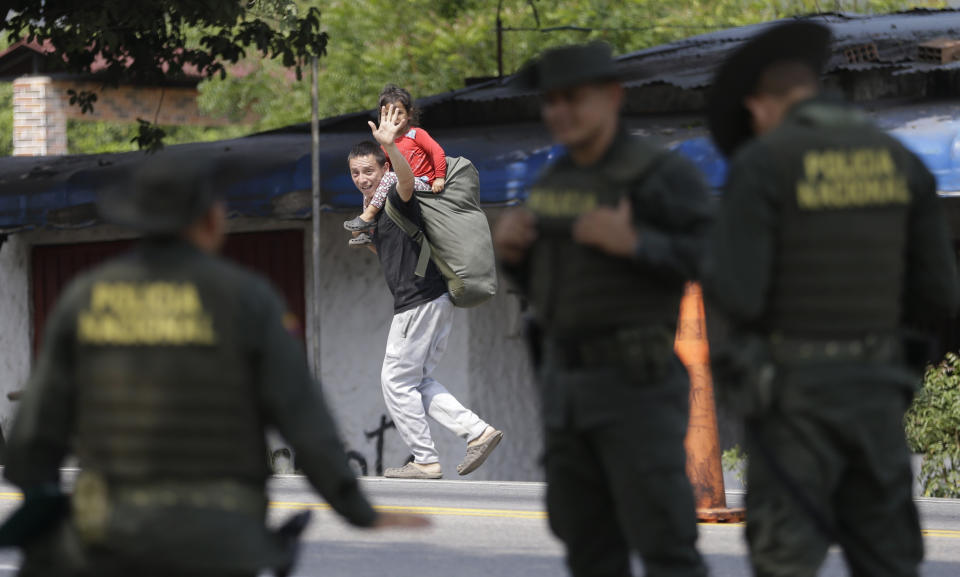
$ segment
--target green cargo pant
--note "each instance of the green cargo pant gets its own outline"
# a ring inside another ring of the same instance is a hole
[[[747,450],[750,457],[748,474],[747,531],[751,561],[757,577],[813,577],[825,559],[831,540],[804,509],[762,455],[756,444],[761,441],[831,526],[837,529],[846,546],[845,555],[853,577],[915,577],[924,552],[918,517],[912,497],[912,475],[902,422],[909,396],[903,389],[886,384],[839,384],[791,383],[789,377],[781,389],[775,410],[754,420],[747,436]]]
[[[568,395],[570,419],[547,419],[545,460],[548,511],[551,529],[566,545],[568,566],[575,577],[630,577],[630,553],[639,553],[648,577],[702,577],[707,573],[696,547],[697,529],[692,489],[685,472],[684,439],[688,417],[688,390],[686,374],[678,362],[668,382],[645,387],[614,370],[562,375],[548,370],[547,390]],[[606,404],[595,398],[589,401],[581,395],[606,398]],[[585,415],[583,409],[588,403],[594,406]]]

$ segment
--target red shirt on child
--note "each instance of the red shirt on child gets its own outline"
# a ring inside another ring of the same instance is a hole
[[[395,140],[396,145],[409,164],[415,177],[426,177],[431,185],[436,178],[446,178],[446,165],[445,154],[442,148],[423,128],[413,127],[405,134]]]

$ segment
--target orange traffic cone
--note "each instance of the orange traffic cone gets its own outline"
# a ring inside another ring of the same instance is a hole
[[[690,417],[685,444],[687,455],[687,473],[693,487],[696,501],[698,520],[708,522],[742,522],[745,517],[745,509],[731,509],[726,506],[725,490],[721,462],[717,420],[712,379],[709,363],[709,353],[702,290],[697,283],[688,283],[681,305],[675,344],[675,351],[688,370],[690,378]]]

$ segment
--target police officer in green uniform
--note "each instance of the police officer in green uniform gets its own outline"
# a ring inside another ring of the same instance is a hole
[[[648,576],[704,576],[705,568],[696,547],[697,531],[692,489],[685,473],[684,440],[688,417],[689,377],[672,350],[683,285],[696,276],[710,214],[705,189],[696,169],[681,158],[629,134],[618,118],[625,97],[608,45],[598,43],[549,50],[518,74],[519,86],[540,91],[543,122],[566,151],[548,167],[531,190],[525,207],[503,213],[495,226],[494,241],[501,263],[530,300],[541,335],[533,347],[543,350],[538,376],[542,386],[546,432],[545,468],[548,487],[547,504],[551,528],[566,545],[568,565],[574,576],[631,576],[630,553],[640,553]]]
[[[711,236],[703,280],[709,297],[728,315],[736,341],[718,349],[714,365],[719,395],[745,416],[748,455],[747,537],[755,576],[815,576],[832,542],[841,544],[853,576],[916,576],[924,548],[911,490],[912,474],[901,420],[920,377],[906,362],[901,330],[906,325],[955,315],[960,294],[954,256],[932,176],[918,158],[852,108],[819,95],[819,76],[832,51],[830,30],[807,20],[774,26],[737,50],[718,70],[708,108],[709,126],[718,147],[731,161],[719,219]]]
[[[44,344],[13,425],[6,453],[5,475],[29,497],[59,486],[61,463],[74,451],[81,467],[71,498],[69,517],[24,546],[26,559],[20,575],[253,576],[265,568],[290,567],[290,545],[265,527],[267,466],[264,428],[275,428],[290,443],[307,478],[338,514],[355,526],[422,525],[423,518],[377,513],[361,493],[324,400],[306,365],[301,345],[287,330],[283,300],[264,279],[215,256],[226,236],[226,207],[216,192],[218,174],[203,162],[165,152],[144,162],[129,185],[102,196],[101,211],[106,219],[138,229],[146,237],[133,252],[106,263],[71,283],[54,309],[44,334]]]

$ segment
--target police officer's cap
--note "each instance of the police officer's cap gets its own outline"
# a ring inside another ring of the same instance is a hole
[[[566,46],[548,50],[538,57],[528,61],[509,83],[515,90],[522,91],[534,90],[543,92],[568,88],[584,84],[621,80],[621,75],[612,56],[611,46],[603,42],[595,42],[587,44]]]
[[[715,143],[722,153],[729,157],[742,144],[752,136],[750,116],[744,105],[744,99],[753,93],[763,72],[772,65],[781,62],[802,62],[807,64],[819,75],[828,61],[831,53],[831,33],[828,27],[810,21],[800,20],[777,25],[751,39],[729,56],[716,73],[707,106],[707,122]]]
[[[146,158],[118,174],[113,185],[99,192],[98,199],[98,209],[102,218],[109,222],[129,227],[147,235],[174,235],[187,228],[201,217],[218,197],[215,162],[180,152],[161,151]]]

